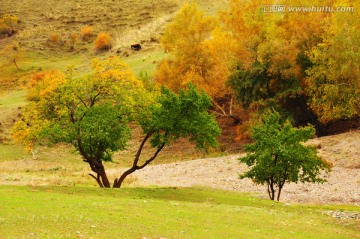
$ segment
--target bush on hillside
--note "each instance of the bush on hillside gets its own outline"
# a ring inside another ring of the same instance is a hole
[[[81,37],[83,41],[86,41],[92,38],[94,35],[92,26],[86,25],[88,26],[83,27],[81,30]]]
[[[54,33],[50,35],[47,40],[47,43],[52,46],[61,46],[65,43],[64,42],[61,36],[58,33]]]
[[[13,15],[4,15],[0,17],[0,39],[5,37],[9,37],[13,35],[16,31],[18,26],[19,18]]]
[[[107,33],[103,33],[105,32],[98,34],[98,35],[95,41],[95,50],[100,51],[107,50],[111,49],[112,45],[112,40],[111,36]]]

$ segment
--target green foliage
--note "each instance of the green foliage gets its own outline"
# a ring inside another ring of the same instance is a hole
[[[143,167],[155,159],[164,146],[180,137],[184,137],[196,142],[198,147],[207,150],[217,147],[216,137],[220,134],[220,130],[213,116],[206,111],[211,105],[211,100],[203,91],[199,92],[190,84],[187,90],[181,90],[178,95],[164,88],[159,92],[151,84],[146,76],[139,77],[144,81],[136,79],[124,64],[114,57],[104,61],[94,60],[92,68],[93,72],[87,75],[74,77],[73,67],[69,67],[67,76],[53,72],[40,74],[33,78],[29,85],[30,89],[29,99],[33,101],[24,109],[22,119],[15,124],[13,131],[14,138],[26,144],[29,149],[36,144],[43,143],[52,144],[62,142],[72,144],[97,176],[93,176],[101,187],[111,187],[102,162],[107,161],[112,161],[112,154],[116,151],[124,149],[130,136],[129,121],[138,120],[143,128],[145,136],[133,161],[133,166],[120,177],[114,181],[114,187],[120,187],[126,176]],[[155,154],[142,165],[138,165],[143,146],[149,140],[156,149]],[[143,82],[148,84],[146,90]]]
[[[150,105],[147,109],[142,111],[139,115],[139,121],[144,132],[145,136],[140,145],[134,159],[132,167],[123,173],[114,183],[114,187],[120,187],[126,177],[137,170],[141,169],[153,161],[164,147],[174,141],[181,137],[187,138],[191,141],[196,142],[197,148],[208,150],[217,147],[217,138],[220,134],[220,130],[213,115],[209,114],[207,110],[211,105],[211,100],[207,94],[203,91],[198,92],[194,85],[189,84],[186,90],[180,90],[177,94],[163,87],[159,96],[158,96],[156,104]],[[152,147],[157,149],[154,154],[142,164],[138,164],[144,145],[149,140]]]
[[[101,161],[112,161],[112,155],[114,151],[121,150],[125,148],[127,141],[130,137],[130,130],[126,123],[127,123],[126,118],[119,114],[119,110],[115,107],[106,104],[99,106],[94,106],[87,109],[80,107],[76,111],[83,112],[82,119],[71,124],[68,125],[67,118],[57,118],[57,122],[44,129],[39,136],[41,138],[47,139],[52,143],[64,142],[73,144],[80,152],[84,156],[97,159]],[[81,135],[81,139],[79,142],[79,132]]]
[[[141,82],[134,77],[126,66],[116,58],[110,58],[104,61],[93,60],[92,73],[78,77],[73,76],[73,71],[70,67],[66,78],[59,74],[46,74],[32,81],[32,94],[39,94],[29,98],[33,100],[24,111],[22,120],[16,123],[13,130],[15,138],[31,147],[37,143],[55,143],[64,142],[72,144],[97,175],[97,180],[100,186],[110,187],[102,162],[111,161],[113,152],[124,149],[127,141],[130,137],[130,130],[126,123],[135,117],[135,106],[140,107],[146,102],[150,104],[151,100],[146,93]]]
[[[262,108],[274,107],[281,108],[286,98],[295,96],[300,91],[299,80],[293,76],[287,78],[279,72],[270,75],[268,65],[264,66],[258,62],[248,69],[244,69],[241,65],[237,68],[230,77],[228,83],[231,87],[237,100],[246,108],[250,106]]]
[[[251,137],[255,142],[246,146],[245,149],[248,153],[245,157],[238,159],[243,163],[247,164],[251,169],[239,177],[242,178],[251,178],[257,184],[267,184],[269,196],[271,200],[275,200],[276,188],[277,188],[277,199],[279,202],[281,191],[285,183],[296,182],[302,182],[321,183],[326,181],[319,176],[322,170],[329,172],[331,168],[331,164],[318,157],[316,149],[302,144],[314,136],[315,130],[311,127],[294,128],[289,122],[281,123],[281,119],[279,114],[276,112],[267,116],[261,125],[253,127]]]
[[[158,100],[158,104],[151,107],[151,118],[145,118],[141,122],[144,132],[155,131],[151,142],[153,147],[158,146],[164,143],[167,144],[180,137],[184,137],[196,142],[198,148],[208,149],[217,147],[217,142],[216,138],[220,135],[220,130],[214,117],[207,112],[207,109],[212,105],[210,97],[203,91],[197,91],[194,85],[189,84],[186,90],[180,90],[178,95],[164,87],[163,86]]]

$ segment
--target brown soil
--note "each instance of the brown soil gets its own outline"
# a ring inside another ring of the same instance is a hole
[[[281,201],[296,203],[319,203],[323,204],[334,203],[342,203],[360,205],[360,130],[333,136],[328,136],[311,140],[309,143],[317,145],[322,148],[319,151],[320,155],[334,164],[333,169],[325,184],[295,184],[285,185],[282,195]],[[258,194],[260,197],[267,198],[266,187],[254,185],[249,179],[240,180],[238,174],[246,171],[246,165],[240,165],[236,159],[241,155],[234,155],[218,158],[200,159],[184,162],[179,162],[167,164],[150,166],[133,174],[138,180],[132,183],[133,186],[146,186],[150,185],[182,187],[197,186],[202,186],[218,188],[243,192],[252,192]],[[120,170],[112,170],[111,173],[118,174]]]
[[[32,50],[36,49],[40,50],[44,50],[44,44],[51,34],[55,33],[65,37],[71,34],[75,33],[79,34],[81,29],[87,25],[93,26],[94,33],[98,33],[104,31],[110,33],[114,36],[130,28],[138,28],[152,20],[174,12],[180,7],[177,2],[173,0],[156,1],[128,0],[115,1],[111,0],[93,1],[86,0],[70,1],[57,1],[53,0],[43,1],[29,0],[31,1],[14,1],[10,3],[5,1],[0,1],[0,14],[12,14],[17,16],[21,21],[20,25],[21,29],[17,35],[16,33],[16,38]]]

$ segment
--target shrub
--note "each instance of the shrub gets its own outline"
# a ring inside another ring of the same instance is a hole
[[[85,27],[81,29],[81,36],[82,40],[84,40],[85,41],[90,39],[94,34],[93,35],[93,30],[92,26],[87,25],[86,27],[85,25]]]
[[[74,33],[73,33],[71,34],[70,34],[68,42],[70,47],[70,49],[68,50],[73,51],[75,48],[75,43],[76,43],[78,38],[78,34]]]
[[[99,33],[95,41],[95,49],[99,51],[103,50],[107,50],[111,48],[112,46],[112,40],[111,36],[107,33]]]
[[[11,36],[16,32],[19,20],[18,17],[17,17],[13,15],[4,15],[0,17],[0,38],[7,37]]]
[[[24,52],[25,52],[23,48],[21,46],[19,42],[14,41],[9,44],[5,46],[2,50],[0,48],[0,56],[4,56],[4,57],[9,63],[13,63],[18,70],[19,70],[19,67],[18,62],[22,60],[23,59],[25,55]]]
[[[61,36],[59,34],[55,33],[51,34],[48,38],[48,42],[50,45],[54,45],[59,46],[63,44],[62,41],[63,43]]]

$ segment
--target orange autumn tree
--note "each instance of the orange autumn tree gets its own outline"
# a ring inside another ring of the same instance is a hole
[[[165,29],[161,42],[164,49],[171,54],[169,59],[165,59],[159,64],[156,79],[157,83],[164,85],[169,88],[176,91],[186,88],[187,84],[190,82],[198,86],[203,89],[210,95],[215,106],[220,109],[223,115],[228,115],[217,101],[222,98],[226,97],[230,92],[225,83],[229,74],[225,52],[220,48],[224,48],[224,42],[220,35],[212,33],[223,34],[219,31],[214,31],[218,22],[214,17],[207,16],[194,3],[192,4],[186,4],[169,25]]]
[[[229,10],[220,14],[221,21],[224,25],[223,30],[228,36],[235,63],[228,83],[232,88],[237,99],[245,108],[249,107],[258,114],[267,108],[272,107],[286,117],[294,118],[298,124],[305,124],[310,122],[316,125],[319,131],[321,124],[307,105],[307,96],[304,92],[306,71],[312,64],[306,53],[320,42],[323,31],[323,23],[330,13],[291,13],[286,11],[279,13],[270,13],[264,12],[264,7],[270,2],[264,1],[231,0]],[[310,4],[310,1],[285,1],[286,6],[306,4]]]

